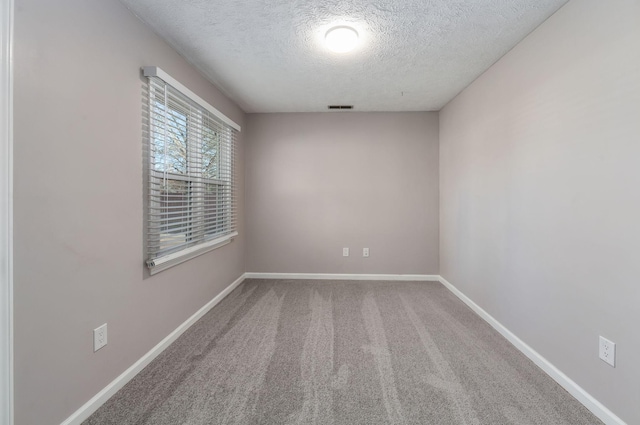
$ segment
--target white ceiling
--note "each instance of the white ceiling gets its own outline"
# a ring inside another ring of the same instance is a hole
[[[568,0],[223,0],[120,0],[127,6],[247,112],[299,112],[326,111],[329,104],[348,104],[361,111],[437,111]],[[353,52],[345,54],[332,53],[323,44],[324,35],[330,27],[347,24],[356,28],[360,35],[360,44]]]

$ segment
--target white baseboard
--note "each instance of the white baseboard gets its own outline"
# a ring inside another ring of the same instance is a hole
[[[243,274],[225,289],[189,318],[154,347],[135,363],[91,399],[64,421],[61,425],[79,425],[85,420],[134,377],[191,326],[236,288],[245,279],[245,275]]]
[[[436,275],[400,274],[333,274],[311,273],[266,273],[246,272],[244,278],[267,279],[289,279],[312,280],[364,280],[387,281],[439,281],[440,276]]]
[[[440,282],[455,295],[510,342],[514,346],[531,360],[603,422],[608,425],[626,425],[622,420],[551,363],[509,330],[444,278],[440,277]]]
[[[332,274],[284,273],[245,273],[183,323],[135,363],[64,421],[61,425],[79,425],[101,406],[191,326],[246,279],[251,278],[269,279],[352,280],[405,281],[439,281],[448,289],[495,329],[595,415],[607,425],[627,425],[622,420],[597,400],[509,330],[459,290],[445,279],[440,276],[434,275]]]

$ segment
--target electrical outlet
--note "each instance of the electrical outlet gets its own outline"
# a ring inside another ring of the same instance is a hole
[[[107,325],[106,323],[93,330],[94,340],[94,352],[98,351],[101,348],[107,345]]]
[[[369,248],[363,248],[363,257],[369,257]]]
[[[616,344],[609,340],[601,336],[599,338],[599,355],[600,359],[604,361],[613,367],[615,367],[615,346]]]
[[[344,249],[343,247],[343,257],[348,257],[349,255],[349,248],[345,247]]]

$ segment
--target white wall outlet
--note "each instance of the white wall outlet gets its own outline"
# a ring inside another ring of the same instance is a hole
[[[98,351],[101,348],[107,345],[107,325],[106,323],[93,330],[94,340],[94,352]]]
[[[344,249],[343,247],[343,257],[348,257],[349,255],[349,248],[345,247]]]
[[[616,344],[609,340],[601,336],[599,338],[599,355],[600,359],[604,361],[613,367],[615,367],[615,346]]]
[[[369,257],[369,248],[363,248],[363,257]]]

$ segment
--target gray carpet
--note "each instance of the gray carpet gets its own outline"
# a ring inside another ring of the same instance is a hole
[[[246,281],[198,322],[87,420],[84,424],[368,424],[545,424],[597,424],[601,422],[440,284],[433,282],[337,282],[251,279]]]

